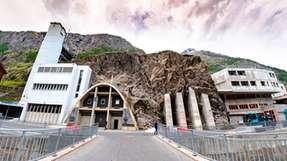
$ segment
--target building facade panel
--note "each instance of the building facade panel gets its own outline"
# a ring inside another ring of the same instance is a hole
[[[214,81],[218,91],[224,101],[231,123],[244,123],[257,122],[262,120],[268,118],[272,121],[276,121],[276,110],[274,110],[273,105],[272,94],[274,94],[281,91],[280,83],[277,79],[275,72],[261,69],[243,68],[228,68],[213,74],[212,77]]]

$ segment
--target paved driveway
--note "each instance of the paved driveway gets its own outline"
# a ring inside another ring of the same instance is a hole
[[[100,132],[98,136],[91,142],[87,144],[65,156],[59,159],[58,161],[192,161],[187,156],[176,150],[164,143],[160,141],[154,136],[150,134],[145,134],[141,132],[127,132],[109,131],[104,132]]]

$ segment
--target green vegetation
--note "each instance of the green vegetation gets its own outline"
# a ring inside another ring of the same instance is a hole
[[[287,72],[283,70],[276,68],[271,68],[271,70],[273,70],[276,74],[278,78],[282,83],[286,85],[287,83]]]
[[[102,46],[85,51],[81,52],[77,54],[76,59],[81,59],[96,55],[107,52],[114,54],[118,54],[118,52],[128,51],[126,52],[131,53],[132,53],[138,50],[135,48],[131,48],[127,50],[117,48],[113,48],[105,45],[100,45]]]
[[[0,54],[1,56],[4,52],[5,54],[5,51],[9,50],[8,43],[0,43]]]
[[[214,73],[219,71],[223,69],[223,67],[221,65],[217,64],[208,64],[208,70],[210,73]]]
[[[8,72],[6,76],[5,75],[5,80],[22,81],[26,80],[28,76],[32,66],[32,63],[28,63],[21,62],[17,63],[14,63],[10,64],[8,68]]]
[[[3,98],[0,97],[0,101],[5,102],[13,102],[18,101],[18,98],[5,98],[1,97]]]
[[[25,81],[23,80],[5,80],[0,82],[0,86],[5,87],[23,87],[25,85]]]
[[[25,57],[25,62],[34,62],[37,56],[37,50],[33,49],[29,50],[28,50],[23,53]]]
[[[233,65],[241,61],[240,60],[239,58],[226,58],[228,59],[224,60],[223,64],[229,65]]]

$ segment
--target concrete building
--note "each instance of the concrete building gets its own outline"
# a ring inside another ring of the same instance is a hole
[[[227,111],[229,115],[230,121],[232,123],[255,123],[266,117],[270,120],[276,121],[276,112],[272,106],[273,104],[272,95],[281,91],[280,82],[278,82],[277,78],[274,72],[266,70],[260,69],[231,68],[225,69],[213,74],[212,77],[219,92],[221,97],[225,103]]]
[[[2,78],[6,73],[7,75],[6,69],[5,71],[4,67],[0,61],[0,82]]]
[[[34,63],[21,98],[19,103],[23,108],[20,120],[30,122],[54,124],[60,124],[64,123],[67,116],[72,110],[72,106],[76,99],[86,91],[89,87],[90,83],[91,69],[87,66],[79,66],[75,64],[58,64],[59,58],[63,57],[67,58],[69,55],[63,46],[66,34],[65,30],[60,23],[51,23],[51,24],[39,50],[37,57]]]
[[[286,88],[284,84],[283,83],[279,83],[280,91],[280,92],[273,94],[272,93],[272,97],[275,99],[283,96],[286,96],[287,94]]]

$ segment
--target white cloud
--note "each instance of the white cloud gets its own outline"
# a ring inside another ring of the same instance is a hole
[[[287,69],[287,65],[283,59],[287,57],[284,54],[287,49],[287,0],[281,0],[272,1],[268,0],[247,0],[243,1],[221,0],[137,0],[61,0],[0,0],[0,30],[39,30],[44,31],[47,29],[49,21],[61,21],[68,30],[84,34],[89,33],[108,33],[118,35],[124,37],[136,46],[141,48],[148,52],[153,52],[166,49],[172,49],[180,52],[187,48],[191,47],[200,50],[208,50],[218,52],[232,56],[248,58],[258,61],[265,64]]]

